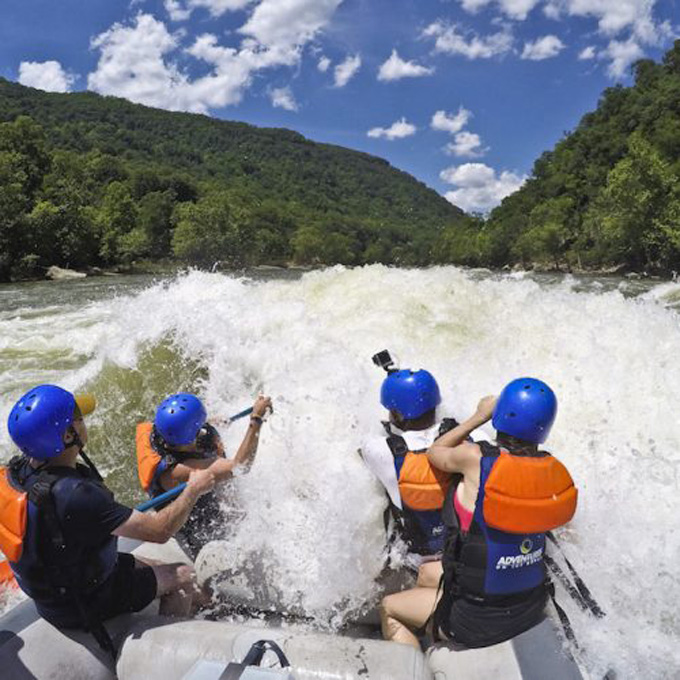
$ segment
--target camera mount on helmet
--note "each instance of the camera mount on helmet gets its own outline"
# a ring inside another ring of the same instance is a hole
[[[373,355],[372,359],[373,363],[383,369],[389,375],[398,371],[399,370],[395,365],[395,363],[390,354],[388,350],[383,350]]]

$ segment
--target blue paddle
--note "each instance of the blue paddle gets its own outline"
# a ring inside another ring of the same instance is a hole
[[[186,482],[185,482],[153,498],[138,505],[135,509],[140,512],[145,512],[151,509],[153,509],[179,496],[187,486]],[[252,413],[253,409],[252,406],[228,418],[227,422],[230,423],[246,416]]]

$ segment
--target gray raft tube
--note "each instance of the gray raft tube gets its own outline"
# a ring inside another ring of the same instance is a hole
[[[389,642],[316,633],[293,626],[283,628],[267,628],[223,622],[172,619],[158,616],[156,602],[138,614],[121,616],[106,623],[107,627],[120,652],[116,663],[103,651],[89,634],[75,631],[60,631],[39,617],[31,601],[23,601],[0,619],[0,676],[13,680],[139,680],[182,680],[189,675],[199,659],[223,663],[242,660],[254,642],[265,638],[277,642],[290,661],[292,675],[297,680],[489,680],[582,680],[582,674],[565,653],[552,623],[548,620],[508,642],[482,649],[455,651],[445,646],[435,646],[425,654],[411,647]],[[165,546],[151,548],[148,544],[139,551],[150,557],[161,557],[158,551]],[[121,550],[132,550],[136,545],[121,542]]]

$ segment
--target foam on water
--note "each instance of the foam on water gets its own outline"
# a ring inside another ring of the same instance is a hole
[[[234,482],[245,517],[228,530],[233,564],[259,556],[280,602],[326,621],[374,596],[373,580],[382,568],[384,496],[356,453],[365,440],[377,434],[382,414],[377,397],[382,376],[369,357],[387,346],[407,367],[426,367],[437,376],[444,396],[443,410],[460,418],[471,414],[480,396],[498,392],[507,381],[520,375],[535,375],[553,385],[561,405],[549,446],[570,469],[580,489],[579,511],[569,528],[560,533],[566,551],[608,616],[599,622],[580,612],[562,595],[593,678],[613,667],[621,677],[669,678],[680,673],[680,600],[678,510],[680,420],[675,414],[680,398],[680,329],[676,312],[663,306],[663,295],[631,300],[620,291],[593,285],[580,293],[573,279],[545,286],[528,277],[499,277],[447,268],[406,271],[373,266],[351,271],[340,267],[305,275],[300,280],[259,282],[196,272],[132,295],[92,302],[83,309],[65,306],[58,325],[52,315],[0,313],[1,412],[6,414],[15,398],[33,383],[51,380],[73,389],[89,384],[108,397],[92,422],[94,456],[106,461],[116,490],[135,484],[132,432],[135,420],[151,416],[159,395],[181,388],[199,389],[213,415],[223,417],[248,405],[259,389],[273,396],[276,412],[264,429],[257,460],[250,473]],[[230,452],[238,445],[243,428],[236,424],[224,433]],[[9,444],[3,427],[0,443]]]

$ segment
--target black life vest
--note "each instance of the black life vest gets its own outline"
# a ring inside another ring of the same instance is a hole
[[[390,425],[387,421],[383,425],[388,435],[386,440],[394,459],[394,464],[399,486],[402,508],[398,508],[391,503],[390,507],[410,551],[422,555],[436,555],[444,549],[445,527],[441,513],[452,476],[438,470],[431,465],[426,455],[427,449],[410,451],[404,437],[393,433]],[[444,418],[441,422],[437,437],[441,436],[459,424],[454,418]]]
[[[42,602],[55,604],[73,601],[74,589],[84,598],[103,584],[113,572],[118,559],[117,538],[111,535],[99,545],[89,546],[82,544],[71,545],[65,540],[59,519],[68,498],[75,487],[85,479],[88,484],[95,484],[113,497],[111,493],[87,466],[79,464],[74,468],[66,467],[51,467],[35,472],[24,457],[16,457],[10,462],[8,480],[16,490],[27,494],[27,516],[19,560],[10,563],[16,579],[23,591],[38,603]]]

